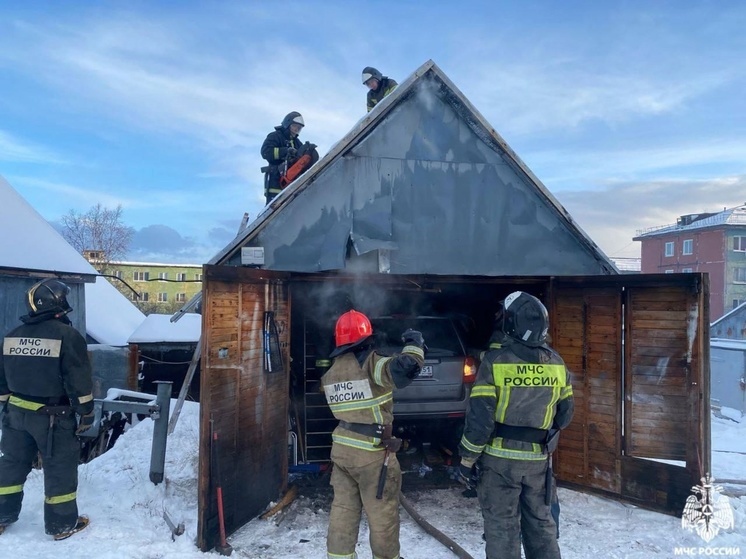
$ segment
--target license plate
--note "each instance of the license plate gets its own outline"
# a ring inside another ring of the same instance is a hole
[[[422,366],[421,370],[417,378],[432,378],[433,374],[433,369],[431,365],[426,365]]]

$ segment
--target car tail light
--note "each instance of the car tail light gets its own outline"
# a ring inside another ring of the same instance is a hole
[[[466,357],[464,362],[463,371],[463,379],[464,383],[473,383],[476,379],[477,369],[474,357]]]

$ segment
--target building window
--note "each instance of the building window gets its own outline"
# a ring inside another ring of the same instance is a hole
[[[195,276],[195,280],[201,282],[202,280],[202,273],[196,273]]]
[[[737,299],[733,299],[732,302],[732,308],[734,309],[744,303],[744,300]]]
[[[187,276],[186,273],[177,273],[176,279],[180,282],[183,282],[187,280]]]
[[[693,271],[693,269],[691,268],[683,268],[682,271],[682,273],[692,273]]]
[[[186,302],[186,293],[177,293],[176,295],[176,299],[174,299],[178,302]]]
[[[733,236],[733,250],[735,251],[746,252],[746,236]]]
[[[168,302],[168,293],[164,292],[159,292],[158,295],[158,302]]]
[[[149,272],[134,271],[133,277],[134,281],[148,281],[149,279]]]
[[[147,302],[149,299],[149,293],[147,292],[140,292],[138,293],[133,293],[132,296],[132,300],[138,302]]]
[[[122,279],[123,275],[123,272],[119,270],[114,270],[112,273],[112,274],[115,278]]]
[[[159,272],[158,277],[159,280],[167,280],[168,278],[168,272]]]
[[[666,257],[670,257],[674,256],[674,242],[666,242],[665,245],[665,255]]]
[[[674,270],[672,269],[669,269],[665,270],[665,273],[668,274],[673,274],[674,272]]]
[[[693,253],[693,241],[692,239],[688,239],[683,241],[682,252],[683,255],[692,255]]]
[[[734,269],[734,282],[742,283],[746,283],[746,268],[738,267]]]

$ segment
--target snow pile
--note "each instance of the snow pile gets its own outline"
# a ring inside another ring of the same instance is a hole
[[[153,422],[147,419],[128,430],[108,453],[79,468],[79,507],[92,520],[89,528],[63,542],[54,542],[43,530],[43,472],[33,470],[25,487],[24,507],[20,520],[0,536],[1,556],[8,556],[4,550],[12,550],[12,559],[36,559],[40,557],[90,557],[146,559],[193,559],[206,557],[195,546],[197,530],[198,404],[186,401],[174,434],[168,438],[164,482],[156,487],[148,480]],[[746,557],[746,497],[731,497],[736,528],[720,534],[708,545],[695,534],[682,529],[680,519],[611,500],[560,488],[559,493],[562,508],[560,545],[564,559],[639,559],[676,557],[678,549],[725,549]],[[233,557],[256,559],[324,558],[331,492],[321,491],[317,496],[300,496],[283,512],[267,520],[255,519],[228,539],[234,550]],[[407,493],[418,512],[477,558],[484,558],[482,519],[477,500],[463,497],[459,488]],[[724,409],[722,414],[733,419],[713,417],[713,468],[716,479],[742,479],[746,477],[746,420]],[[427,534],[402,509],[401,550],[406,559],[450,559],[454,555]],[[357,549],[360,559],[370,559],[367,523],[363,520]],[[165,508],[175,524],[185,523],[186,533],[172,540],[170,531],[162,517]],[[744,492],[745,486],[729,485],[726,490]]]

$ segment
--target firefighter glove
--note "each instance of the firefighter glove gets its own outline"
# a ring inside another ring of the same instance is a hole
[[[297,155],[297,149],[293,147],[289,147],[288,149],[287,147],[287,158],[290,159],[295,158]]]
[[[472,462],[465,459],[462,459],[459,466],[458,481],[463,484],[466,488],[470,490],[474,489],[474,465]]]
[[[78,426],[76,430],[76,435],[81,435],[87,431],[93,426],[94,418],[94,413],[84,415],[80,416],[79,419]]]
[[[414,345],[420,348],[424,348],[425,344],[423,336],[421,332],[409,328],[403,333],[401,338],[405,345]]]

